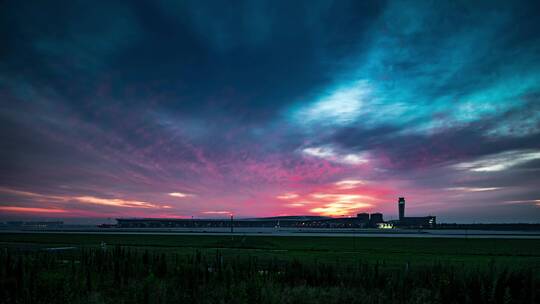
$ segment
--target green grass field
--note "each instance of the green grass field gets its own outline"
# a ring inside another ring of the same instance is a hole
[[[14,234],[0,234],[0,297],[4,303],[192,303],[326,303],[401,303],[405,304],[424,303],[450,304],[459,303],[483,304],[516,303],[538,303],[540,296],[540,240],[500,239],[392,238],[273,236],[148,235],[52,233]],[[44,250],[68,246],[69,250]],[[103,241],[107,244],[105,248],[100,247]]]
[[[95,247],[104,242],[109,246],[126,246],[134,249],[176,253],[187,255],[192,254],[196,251],[212,254],[218,249],[225,256],[255,256],[262,259],[273,258],[288,260],[295,259],[306,261],[318,261],[328,263],[382,262],[388,265],[397,265],[405,263],[430,264],[437,262],[480,266],[494,263],[510,267],[521,267],[525,266],[540,269],[540,240],[514,239],[473,239],[429,238],[365,238],[357,237],[249,236],[167,235],[75,234],[51,234],[0,234],[0,246],[5,247],[32,250],[43,248],[64,246],[87,247]]]

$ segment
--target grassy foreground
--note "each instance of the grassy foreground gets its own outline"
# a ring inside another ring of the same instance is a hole
[[[131,235],[109,234],[39,234],[0,234],[0,246],[16,248],[24,248],[28,250],[51,247],[68,246],[75,246],[80,248],[97,247],[103,242],[110,246],[128,246],[134,249],[167,252],[183,255],[193,254],[196,250],[202,253],[214,253],[218,247],[224,256],[256,256],[260,258],[295,259],[332,263],[381,262],[390,265],[394,264],[401,265],[405,263],[430,264],[437,262],[472,265],[486,265],[493,262],[510,267],[518,267],[525,266],[540,269],[540,240],[514,239],[455,239],[433,238],[371,238],[341,237],[277,236],[244,236],[176,235]]]
[[[0,234],[0,298],[2,303],[341,303],[536,303],[540,302],[540,242],[536,240],[456,239],[313,237],[214,236],[46,234]],[[50,250],[65,246],[76,247],[70,250]],[[103,242],[108,244],[103,248],[99,245]]]

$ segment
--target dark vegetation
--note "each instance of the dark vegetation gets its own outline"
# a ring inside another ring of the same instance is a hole
[[[384,261],[387,265],[396,265],[400,267],[406,263],[423,264],[429,265],[436,261],[468,266],[487,265],[490,261],[510,267],[540,267],[540,240],[514,239],[462,239],[440,238],[373,238],[288,236],[284,237],[262,236],[238,236],[187,235],[104,234],[54,233],[0,233],[0,246],[14,248],[41,249],[50,247],[73,246],[80,248],[98,246],[103,242],[110,246],[128,246],[133,249],[158,251],[166,253],[170,252],[183,255],[192,255],[196,249],[203,254],[214,254],[215,249],[220,249],[225,257],[244,256],[257,256],[261,258],[273,258],[289,260],[316,261],[335,264],[354,263],[360,260],[372,263]]]
[[[2,303],[502,303],[540,303],[539,240],[473,240],[431,239],[358,239],[359,244],[351,247],[352,238],[295,238],[204,236],[139,236],[139,242],[134,238],[121,236],[83,235],[0,235],[3,246],[0,252],[0,299]],[[391,259],[393,253],[383,253],[391,248],[401,258]],[[337,258],[351,249],[355,250],[345,259]],[[77,245],[74,249],[58,248],[65,245]],[[99,245],[105,240],[108,246]]]

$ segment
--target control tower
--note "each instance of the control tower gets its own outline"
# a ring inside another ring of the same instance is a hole
[[[403,197],[399,197],[398,201],[399,219],[401,221],[403,221],[405,216],[405,198]]]

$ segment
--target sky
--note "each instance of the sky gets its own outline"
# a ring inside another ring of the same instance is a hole
[[[0,3],[0,219],[102,219],[124,217],[222,218],[297,215],[354,216],[358,212],[382,212],[386,219],[396,219],[398,196],[407,198],[406,216],[436,215],[438,222],[540,222],[540,1],[280,1],[7,1]]]

